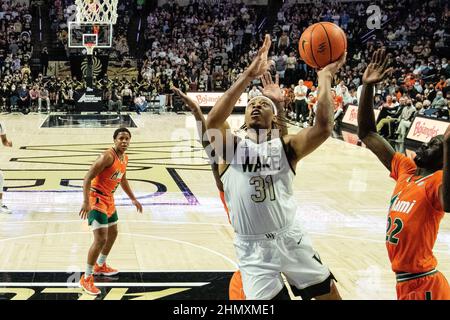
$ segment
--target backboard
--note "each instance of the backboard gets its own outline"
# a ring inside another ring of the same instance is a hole
[[[112,44],[112,24],[110,23],[77,22],[72,21],[68,23],[68,48],[85,48],[87,43],[93,43],[95,48],[110,48]]]

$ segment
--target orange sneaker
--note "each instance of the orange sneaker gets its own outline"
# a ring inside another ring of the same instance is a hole
[[[96,263],[94,267],[94,275],[98,275],[111,276],[115,275],[119,273],[118,270],[112,268],[105,263],[101,266]]]
[[[86,292],[91,295],[97,295],[101,293],[101,291],[95,286],[94,281],[93,275],[88,276],[90,277],[85,278],[84,273],[81,277],[80,282],[79,282],[82,289]]]

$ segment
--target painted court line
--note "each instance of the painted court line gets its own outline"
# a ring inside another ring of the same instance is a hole
[[[211,282],[161,282],[149,283],[145,282],[141,283],[116,282],[110,283],[95,282],[96,287],[198,287],[205,286]],[[0,287],[4,286],[7,287],[65,287],[80,287],[78,283],[70,282],[7,282],[0,282]]]

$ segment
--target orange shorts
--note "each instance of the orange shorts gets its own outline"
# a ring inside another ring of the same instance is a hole
[[[224,207],[225,211],[226,211],[229,223],[231,223],[231,222],[228,209],[225,201],[225,197],[224,192],[220,192],[219,195],[220,193],[220,198]]]
[[[434,274],[414,279],[398,282],[396,286],[397,296],[397,300],[450,300],[450,288],[449,284],[443,274],[439,272],[434,273]]]
[[[244,293],[241,275],[240,271],[238,269],[233,275],[230,281],[229,292],[229,299],[232,300],[246,300],[245,294]]]
[[[107,218],[111,217],[116,210],[113,196],[109,196],[101,195],[95,192],[91,192],[90,195],[90,201],[91,209],[94,210],[104,213],[109,217]]]

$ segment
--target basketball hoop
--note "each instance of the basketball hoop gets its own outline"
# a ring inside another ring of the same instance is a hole
[[[93,13],[97,13],[99,9],[99,5],[94,1],[88,5],[88,10]]]
[[[115,24],[117,20],[117,6],[118,0],[75,0],[76,8],[76,22],[98,22]]]
[[[93,51],[95,47],[95,43],[85,43],[84,46],[87,52],[87,55],[91,55],[91,56],[93,55]]]

